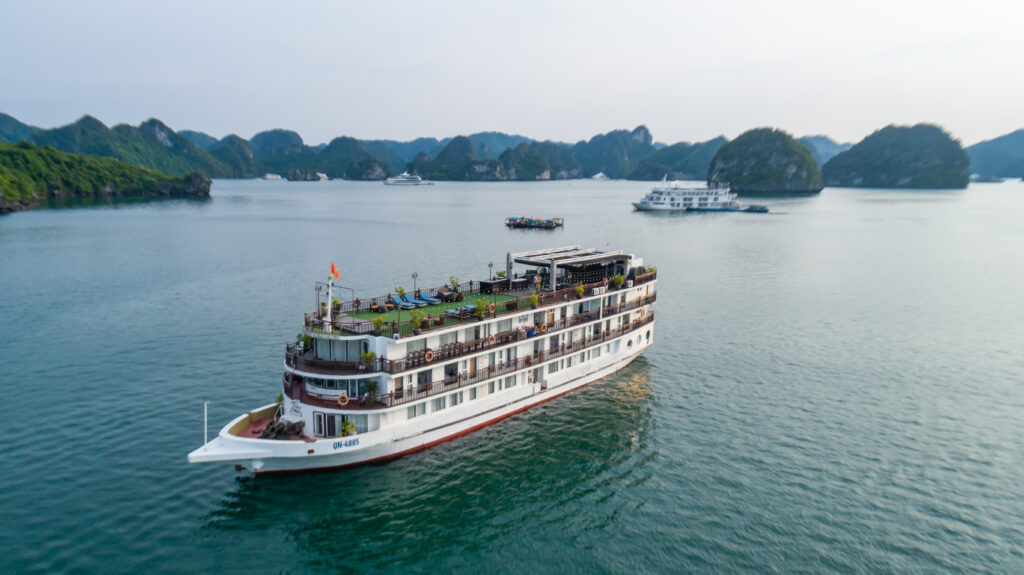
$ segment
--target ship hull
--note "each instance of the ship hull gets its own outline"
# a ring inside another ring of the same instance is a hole
[[[565,369],[561,379],[523,384],[511,391],[477,400],[464,406],[462,412],[453,408],[443,421],[428,421],[424,427],[401,426],[342,438],[319,439],[314,441],[281,441],[237,437],[228,432],[244,415],[225,426],[215,440],[188,455],[191,462],[218,462],[232,463],[255,474],[286,473],[350,467],[400,457],[458,437],[495,423],[584,386],[624,368],[653,343],[653,335],[644,335],[638,330],[613,341],[619,351],[609,355],[607,361],[588,363]],[[653,322],[644,332],[653,334]],[[477,406],[473,412],[469,406]]]

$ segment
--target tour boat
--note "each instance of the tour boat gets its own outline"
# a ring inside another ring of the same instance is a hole
[[[506,226],[514,228],[526,228],[549,229],[553,229],[564,226],[564,218],[549,218],[545,219],[541,218],[517,217],[507,217],[505,221]]]
[[[397,176],[387,178],[383,181],[385,185],[433,185],[433,182],[423,180],[420,176],[411,174],[406,171]]]
[[[260,179],[267,180],[281,180],[282,178],[280,175],[272,173],[267,173]]]
[[[764,213],[768,212],[768,208],[762,205],[744,206],[736,200],[737,195],[733,193],[726,187],[695,187],[689,186],[682,182],[663,179],[660,184],[652,188],[651,192],[638,202],[632,202],[637,211],[676,211],[699,212],[747,212]]]
[[[286,346],[281,394],[276,401],[240,415],[223,427],[217,436],[189,454],[190,463],[223,462],[257,474],[345,467],[401,456],[465,434],[555,398],[622,369],[653,343],[656,271],[631,254],[572,246],[506,255],[504,276],[461,283],[454,277],[447,286],[333,304],[333,278],[317,286],[318,309],[306,315],[301,340]]]

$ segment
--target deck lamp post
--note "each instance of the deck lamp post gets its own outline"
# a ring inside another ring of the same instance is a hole
[[[416,282],[418,278],[418,273],[414,271],[411,275],[412,279],[413,279],[414,285],[413,297],[416,297],[416,293],[417,291],[416,286]]]
[[[492,303],[495,307],[495,311],[491,314],[496,317],[496,287],[493,282],[494,278],[493,273],[493,261],[488,261],[489,274],[489,278],[492,282],[491,286],[492,296]]]

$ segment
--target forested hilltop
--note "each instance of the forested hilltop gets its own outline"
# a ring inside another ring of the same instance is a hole
[[[649,129],[642,125],[630,130],[615,130],[573,143],[534,140],[525,136],[491,131],[440,139],[428,137],[407,141],[387,140],[364,140],[343,136],[324,144],[309,145],[294,131],[277,129],[260,132],[248,139],[232,134],[219,139],[199,131],[183,130],[176,132],[155,118],[136,126],[118,125],[110,128],[88,115],[69,125],[45,130],[0,113],[0,142],[26,141],[70,152],[111,157],[175,176],[196,171],[213,178],[255,178],[267,173],[326,173],[329,177],[356,180],[379,180],[406,170],[431,180],[520,181],[588,178],[601,173],[608,177],[650,181],[663,179],[701,179],[707,176],[713,157],[729,142],[723,135],[704,142],[656,143]],[[838,168],[864,152],[849,156],[851,144],[838,143],[823,135],[801,137],[796,141],[804,146],[819,169],[843,155],[830,171],[828,185],[852,185],[852,181],[900,182],[908,177],[917,182],[948,180],[942,166],[915,158],[909,148],[899,152],[898,157],[857,166],[864,169],[848,179]],[[1024,176],[1024,129],[968,148],[972,170],[984,176]],[[900,160],[908,160],[922,169],[909,177]],[[895,146],[918,145],[915,135],[903,143],[893,140]]]
[[[201,174],[195,173],[180,177],[171,177],[153,170],[130,165],[111,158],[64,153],[51,148],[44,148],[24,142],[18,144],[0,143],[0,214],[37,207],[45,198],[138,197],[209,197],[210,180]]]
[[[835,156],[823,166],[823,177],[825,185],[843,187],[947,189],[952,188],[965,188],[968,184],[970,159],[958,142],[938,126],[927,124],[919,124],[912,126],[900,126],[890,125],[875,132],[848,150]]]

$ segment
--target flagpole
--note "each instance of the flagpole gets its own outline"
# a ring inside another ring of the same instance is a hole
[[[326,318],[325,333],[331,333],[331,312],[333,304],[333,298],[332,294],[333,284],[333,273],[329,276],[327,294],[327,307]]]

